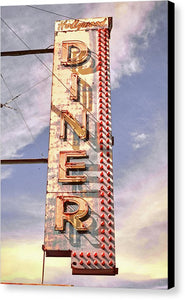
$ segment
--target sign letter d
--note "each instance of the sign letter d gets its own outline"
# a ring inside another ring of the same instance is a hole
[[[67,65],[76,65],[82,63],[87,59],[88,55],[88,49],[85,43],[81,41],[75,40],[71,41],[63,41],[62,44],[62,64]]]

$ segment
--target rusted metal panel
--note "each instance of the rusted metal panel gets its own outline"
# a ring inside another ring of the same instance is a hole
[[[60,21],[56,22],[54,53],[52,93],[48,163],[48,174],[45,221],[45,235],[44,246],[47,256],[71,256],[71,266],[74,274],[114,275],[118,273],[115,264],[114,204],[113,195],[112,135],[111,124],[110,75],[109,52],[109,43],[112,18],[96,18],[94,19],[87,19]],[[76,74],[75,79],[72,74]]]

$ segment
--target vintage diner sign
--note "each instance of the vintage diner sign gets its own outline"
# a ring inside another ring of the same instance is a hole
[[[72,274],[113,275],[118,273],[115,263],[114,203],[113,192],[113,175],[112,152],[113,140],[111,126],[110,72],[109,49],[109,41],[113,18],[101,18],[57,21],[55,27],[55,36],[53,70],[52,94],[48,164],[48,172],[46,204],[44,249],[46,252],[46,256],[71,257]]]

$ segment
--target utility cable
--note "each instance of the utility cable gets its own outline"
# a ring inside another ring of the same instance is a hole
[[[37,56],[39,55],[34,54],[34,55],[46,68],[60,83],[64,86],[69,93],[71,93],[70,89],[65,86],[65,85],[51,69],[50,71],[49,67],[40,59],[41,58]],[[16,32],[1,18],[2,22],[8,27],[10,31],[12,31],[21,42],[30,50],[31,50],[31,49]],[[80,106],[81,104],[83,108],[87,108],[86,107],[83,103],[79,102],[80,104]],[[91,113],[92,117],[96,119],[96,121],[98,121],[92,114],[90,111],[88,111],[90,115]]]
[[[17,110],[22,118],[26,127],[29,132],[31,136],[33,141],[37,147],[42,157],[45,158],[43,154],[44,153],[41,153],[39,145],[37,144],[33,135],[30,128],[29,127],[19,106],[17,102],[15,100],[14,102],[17,108]],[[5,85],[7,88],[12,98],[13,98],[13,95],[3,76],[1,73],[1,76]]]
[[[34,54],[34,55],[45,67],[62,85],[70,92],[70,88],[69,90],[65,85],[58,77],[53,71],[51,71],[49,67],[42,61],[38,55]],[[32,49],[26,44],[24,40],[20,37],[19,36],[2,18],[1,17],[2,22],[8,27],[10,31],[12,31],[21,42],[30,50]]]
[[[28,89],[17,95],[3,104],[2,103],[1,107],[6,106],[7,108],[7,104],[8,104],[21,96],[25,94],[35,87],[40,84],[44,81],[48,79],[51,75],[48,76],[35,84],[28,88]]]
[[[11,96],[12,96],[12,94],[4,78],[2,74],[1,73],[1,77],[5,85]],[[5,107],[15,110],[16,110],[16,109],[12,107],[7,105],[9,103],[4,103],[3,105],[2,102],[0,106],[1,108]]]
[[[47,69],[68,91],[71,92],[69,88],[66,87],[64,83],[60,80],[56,74],[50,70],[48,66],[35,54],[34,55]],[[6,22],[1,18],[2,22],[9,28],[9,30],[13,32],[20,41],[30,50],[32,49],[25,43],[25,42]],[[30,129],[27,124],[18,105],[15,100],[15,103],[24,121],[26,126],[28,129],[34,141],[35,141],[35,140],[32,134]],[[86,109],[86,106],[80,102],[80,103],[84,109],[85,107]],[[95,118],[96,122],[98,120],[93,116],[91,112],[89,110],[89,113]],[[10,91],[11,97],[15,99],[16,98],[18,97],[13,97],[13,96]],[[42,153],[40,154],[44,157]],[[8,89],[9,91],[9,88]]]
[[[27,5],[27,7],[33,8],[41,11],[56,15],[64,17],[68,19],[72,19],[77,20],[75,18],[66,16],[64,15],[53,12],[43,9],[30,5]]]

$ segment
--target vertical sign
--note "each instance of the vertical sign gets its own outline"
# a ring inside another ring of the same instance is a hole
[[[71,257],[72,274],[101,275],[114,275],[118,273],[115,263],[114,207],[113,198],[113,175],[112,152],[111,110],[110,85],[109,41],[112,24],[112,18],[95,18],[87,19],[57,21],[55,27],[55,35],[52,92],[49,151],[48,158],[48,174],[46,203],[44,248],[47,257]]]

